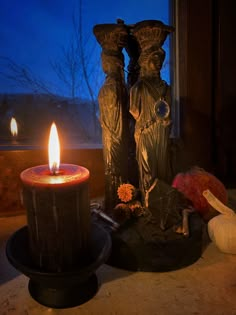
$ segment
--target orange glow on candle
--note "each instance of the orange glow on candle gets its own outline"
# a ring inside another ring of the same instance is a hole
[[[58,173],[60,165],[60,144],[57,129],[55,123],[52,123],[49,138],[48,148],[49,164],[49,168],[52,174],[55,175]]]
[[[12,136],[17,136],[18,132],[18,129],[16,120],[13,116],[11,119],[10,126],[10,128]]]

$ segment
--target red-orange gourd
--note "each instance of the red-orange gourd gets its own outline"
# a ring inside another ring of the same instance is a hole
[[[194,208],[198,211],[200,215],[204,216],[210,211],[211,207],[205,198],[202,194],[204,190],[209,189],[222,203],[227,204],[227,200],[228,198],[226,189],[223,183],[217,178],[212,174],[198,167],[194,167],[188,171],[184,173],[178,173],[175,177],[171,185],[178,190],[183,193],[183,194],[192,204]]]

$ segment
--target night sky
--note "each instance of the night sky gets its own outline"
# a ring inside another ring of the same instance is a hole
[[[45,81],[53,92],[63,95],[67,95],[68,91],[59,80],[52,68],[50,62],[61,59],[62,47],[67,47],[72,35],[72,18],[73,12],[78,13],[78,1],[72,0],[0,0],[0,71],[6,71],[6,63],[2,57],[8,57],[19,65],[27,65],[35,75]],[[101,49],[97,43],[92,31],[94,25],[102,23],[116,23],[116,18],[121,18],[128,24],[132,24],[147,19],[158,19],[168,24],[168,12],[167,8],[168,4],[168,0],[123,0],[115,1],[101,0],[97,1],[93,0],[82,0],[82,17],[83,37],[86,42],[86,53],[91,57],[89,61],[89,68],[93,69],[94,63],[98,64]],[[0,93],[23,92],[27,91],[0,75]],[[163,71],[162,77],[168,81],[168,76]],[[81,88],[79,93],[83,93],[83,88]]]

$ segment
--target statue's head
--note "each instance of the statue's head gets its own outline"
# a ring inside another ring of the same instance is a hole
[[[114,51],[121,50],[127,45],[128,35],[128,29],[126,25],[124,24],[99,24],[94,26],[93,31],[96,38],[99,43],[102,47],[102,49],[109,52],[110,51]]]
[[[153,72],[160,72],[165,58],[165,51],[161,48],[168,34],[174,31],[173,27],[166,25],[162,22],[158,20],[145,20],[140,22],[136,23],[132,29],[132,35],[136,40],[138,44],[139,50],[139,57],[138,62],[141,68],[142,75]]]
[[[138,60],[140,66],[148,71],[153,71],[158,72],[161,70],[165,57],[165,51],[161,48],[157,46],[158,47],[152,47],[149,49],[141,52],[140,56]]]
[[[174,27],[166,25],[162,22],[158,20],[145,20],[135,24],[132,30],[132,34],[136,39],[139,45],[141,51],[149,50],[153,47],[162,47],[163,44],[169,34],[174,31]]]

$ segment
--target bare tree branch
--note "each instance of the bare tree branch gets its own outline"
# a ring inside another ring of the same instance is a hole
[[[79,52],[82,68],[83,76],[85,80],[92,103],[93,108],[92,109],[94,124],[94,128],[96,134],[96,123],[97,119],[96,114],[96,104],[93,90],[91,85],[90,82],[86,64],[85,53],[84,55],[85,52],[83,48],[84,46],[83,40],[82,17],[82,0],[80,0],[79,3],[79,20],[78,29],[77,27],[75,17],[73,17],[73,22],[75,33],[77,29],[78,47]]]
[[[29,89],[33,90],[34,93],[45,93],[53,96],[54,94],[49,88],[47,83],[35,76],[28,66],[23,65],[19,65],[9,58],[8,57],[0,56],[0,60],[2,61],[5,66],[6,70],[4,71],[0,70],[0,75],[16,83],[17,86],[20,86]]]
[[[94,54],[96,41],[94,41],[94,45],[88,50],[89,37],[85,38],[84,37],[83,21],[82,6],[82,0],[78,0],[78,13],[75,7],[72,13],[72,32],[71,39],[68,46],[62,46],[62,55],[59,61],[54,61],[50,63],[54,71],[57,75],[60,80],[65,83],[70,90],[70,95],[73,100],[78,94],[79,87],[82,86],[87,88],[88,93],[92,106],[92,111],[95,133],[97,126],[97,103],[95,94],[94,89],[94,85],[96,82],[96,80],[92,79],[92,75],[94,75],[96,68],[101,70],[97,61],[96,66],[91,67],[91,62],[94,58]],[[79,80],[83,83],[84,84],[80,84]]]

